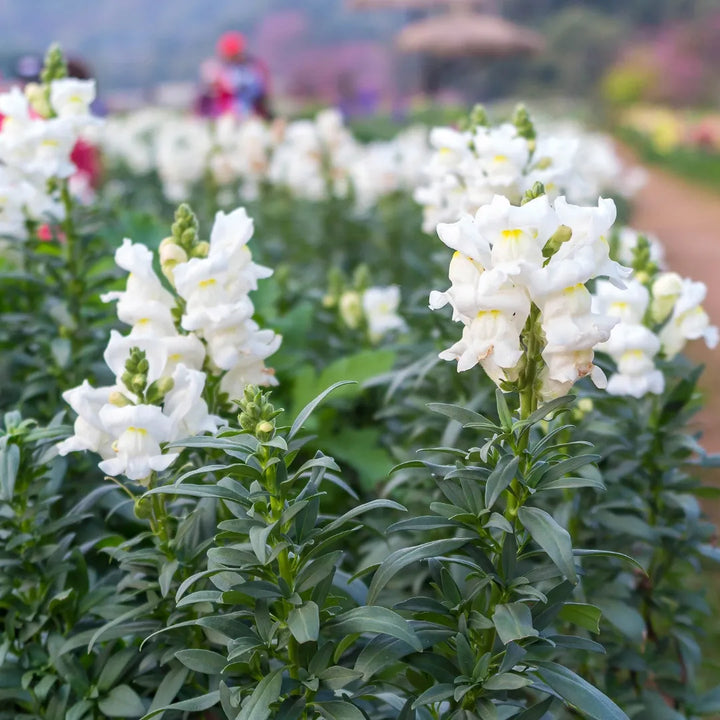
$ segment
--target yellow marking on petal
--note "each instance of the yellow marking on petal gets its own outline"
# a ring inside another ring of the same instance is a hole
[[[217,281],[216,280],[215,278],[209,278],[209,279],[201,281],[198,284],[200,288],[206,288],[215,285]]]
[[[451,148],[447,147],[442,147],[438,149],[438,153],[441,155],[447,155],[452,153],[452,152]]]
[[[139,325],[144,325],[149,323],[150,322],[150,318],[144,317],[146,318],[140,318],[137,322],[136,324]]]
[[[635,359],[642,359],[645,353],[641,350],[637,349],[632,349],[634,350],[629,350],[624,352],[621,357],[621,362],[626,360]]]
[[[502,315],[502,311],[496,309],[494,310],[482,310],[477,313],[477,318],[482,318],[488,316],[495,319]]]
[[[574,285],[566,288],[562,291],[564,295],[569,295],[573,294],[578,291],[582,288],[584,288],[584,284],[582,283],[578,283]]]
[[[145,436],[148,434],[146,429],[133,426],[129,426],[131,427],[128,427],[128,432],[132,432]]]
[[[182,359],[182,355],[178,353],[174,353],[168,357],[168,360],[172,362],[176,362]]]
[[[58,141],[54,139],[48,138],[49,139],[44,139],[41,143],[42,146],[49,147],[56,147],[60,146]]]
[[[514,240],[516,241],[520,239],[524,233],[522,229],[515,228],[517,229],[510,229],[502,230],[501,233],[502,237],[506,240]]]
[[[611,303],[609,307],[609,311],[617,311],[621,312],[625,310],[629,307],[629,303],[625,301],[616,301]]]
[[[505,155],[499,154],[495,156],[494,155],[493,161],[498,163],[502,163],[510,161],[509,160],[509,158]]]

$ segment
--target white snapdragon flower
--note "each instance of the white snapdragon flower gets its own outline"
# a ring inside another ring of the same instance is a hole
[[[112,443],[115,456],[99,463],[100,470],[112,476],[123,474],[131,480],[142,481],[149,477],[153,471],[161,471],[167,469],[178,457],[178,453],[163,453],[160,447],[160,443],[168,442],[173,436],[173,421],[157,406],[144,404],[119,407],[107,403],[99,411],[100,420],[111,436],[117,439]]]
[[[395,285],[386,287],[370,287],[363,292],[362,299],[362,308],[368,327],[368,332],[371,342],[378,343],[382,337],[391,332],[404,330],[406,326],[405,321],[397,312],[400,304],[400,288]]]
[[[669,319],[660,332],[663,353],[670,359],[682,350],[688,340],[703,339],[709,348],[717,347],[719,336],[717,327],[711,325],[708,315],[701,305],[706,295],[707,289],[704,283],[684,279],[680,294]]]
[[[609,315],[618,318],[622,323],[633,324],[642,324],[644,318],[650,302],[650,295],[646,287],[636,279],[632,278],[625,281],[625,288],[619,288],[608,281],[598,280],[595,286],[595,294],[593,298],[593,309],[597,312]]]
[[[112,393],[118,390],[117,386],[93,388],[86,379],[81,385],[63,393],[62,397],[78,415],[74,424],[74,435],[58,444],[58,450],[61,456],[72,452],[89,450],[98,454],[105,459],[113,457],[114,453],[112,446],[113,438],[99,418],[99,410],[109,402]]]
[[[206,379],[205,373],[191,369],[180,363],[175,369],[172,376],[173,382],[173,388],[165,396],[163,408],[164,413],[169,416],[172,423],[172,431],[170,439],[174,440],[207,432],[216,432],[220,419],[209,414],[207,404],[202,397]]]
[[[446,350],[440,353],[439,358],[447,360],[457,360],[458,373],[467,370],[480,363],[491,378],[497,383],[501,380],[512,379],[513,371],[522,356],[522,350],[520,344],[520,329],[514,321],[512,315],[498,310],[481,310],[470,323],[465,325],[461,340]]]
[[[597,207],[585,208],[569,205],[562,196],[551,206],[545,195],[515,207],[505,198],[495,197],[490,204],[479,209],[474,218],[467,216],[455,223],[438,225],[438,233],[443,242],[456,251],[450,264],[451,287],[443,293],[432,292],[429,304],[434,310],[448,303],[453,307],[453,319],[461,321],[465,326],[461,340],[439,356],[445,359],[456,359],[459,372],[480,363],[495,383],[517,379],[523,352],[521,338],[533,304],[537,307],[544,345],[540,348],[544,367],[541,373],[541,396],[546,400],[567,392],[578,379],[588,376],[601,388],[607,383],[604,374],[593,362],[595,345],[607,340],[618,319],[592,307],[592,298],[584,283],[600,275],[610,276],[617,284],[631,271],[609,259],[606,237],[615,215],[614,203],[601,200]],[[553,254],[546,260],[548,244]]]
[[[132,336],[145,335],[159,336],[176,334],[172,313],[176,300],[169,291],[165,289],[152,267],[153,257],[152,252],[142,244],[134,243],[126,238],[114,254],[117,265],[129,273],[125,291],[106,293],[100,296],[103,302],[118,301],[117,312],[119,319],[133,327]]]
[[[95,80],[90,79],[86,80],[71,78],[52,80],[50,87],[50,102],[53,109],[60,118],[73,118],[86,116],[90,115],[90,106],[95,99],[96,93],[96,87]]]
[[[612,375],[608,383],[607,391],[614,395],[628,395],[639,398],[648,393],[661,394],[664,389],[664,377],[661,371],[655,368],[654,358],[660,350],[660,340],[651,330],[640,324],[627,322],[621,322],[614,328],[609,340],[599,348],[616,360],[617,372]]]
[[[464,159],[468,166],[463,168],[465,176],[469,178],[468,186],[476,185],[485,186],[482,192],[511,194],[517,201],[522,177],[530,156],[530,151],[527,140],[519,135],[515,126],[508,123],[495,127],[479,126],[472,136],[473,160]]]

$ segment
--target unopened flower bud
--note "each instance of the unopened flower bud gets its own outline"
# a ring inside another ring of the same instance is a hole
[[[275,428],[273,423],[266,421],[262,421],[256,425],[255,432],[256,437],[261,441],[265,442],[271,439],[274,433]]]
[[[565,225],[561,225],[547,241],[543,249],[543,257],[550,257],[558,251],[561,245],[569,240],[572,236],[572,232],[571,228]]]
[[[360,324],[363,317],[362,302],[360,294],[355,291],[347,291],[342,294],[339,303],[339,309],[340,315],[344,323],[351,329],[356,329]]]
[[[46,54],[43,68],[41,72],[41,80],[43,84],[48,86],[54,80],[62,79],[68,77],[67,65],[63,54],[58,44],[51,45]]]
[[[536,137],[536,130],[528,112],[524,105],[521,104],[517,106],[513,116],[512,121],[516,128],[519,136],[526,138],[529,141],[534,141]]]
[[[149,519],[152,515],[152,506],[150,498],[139,497],[135,500],[134,507],[134,513],[138,519],[144,520]]]
[[[174,385],[173,377],[165,376],[153,382],[148,388],[145,395],[147,403],[159,405],[164,399],[165,395],[173,389]]]
[[[46,118],[52,116],[52,110],[49,103],[47,89],[37,83],[28,83],[24,89],[25,95],[34,111],[39,115]]]
[[[651,315],[654,321],[659,323],[664,321],[671,313],[682,291],[682,277],[676,273],[672,272],[660,273],[652,285],[651,292],[652,297],[651,306]]]
[[[194,247],[191,253],[193,257],[199,258],[203,258],[207,257],[210,249],[210,244],[206,241],[201,241]]]
[[[108,399],[109,403],[118,407],[123,407],[132,404],[132,403],[125,395],[118,391],[113,391],[110,395]]]

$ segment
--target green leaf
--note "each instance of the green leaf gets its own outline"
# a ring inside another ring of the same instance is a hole
[[[109,657],[103,668],[97,681],[97,688],[103,692],[110,690],[117,682],[131,662],[139,656],[136,648],[133,647],[118,651]]]
[[[488,426],[498,431],[502,429],[483,415],[460,406],[442,403],[428,403],[427,407],[432,411],[443,415],[459,423],[464,426]]]
[[[322,716],[328,720],[367,720],[366,716],[355,706],[349,702],[339,701],[327,701],[312,704],[313,706]]]
[[[487,480],[485,488],[485,506],[489,510],[501,494],[510,484],[517,472],[520,456],[515,456],[508,460],[506,455],[493,470]]]
[[[575,471],[599,460],[600,456],[596,454],[585,454],[567,458],[549,467],[543,474],[540,481],[537,485],[538,489],[544,488],[545,484],[559,479],[571,472]]]
[[[512,720],[542,720],[554,702],[554,697],[550,697],[542,702],[531,707],[516,715],[512,716]]]
[[[99,701],[98,708],[105,716],[113,718],[138,718],[144,715],[145,711],[145,707],[141,699],[134,690],[127,685],[119,685],[111,690],[107,696]]]
[[[317,640],[319,635],[319,610],[317,605],[314,601],[309,601],[303,605],[290,611],[287,621],[288,626],[293,636],[300,644]]]
[[[361,671],[335,665],[327,668],[318,673],[318,676],[324,684],[328,686],[332,691],[341,689],[358,678],[363,677]]]
[[[149,709],[149,711],[154,711],[163,707],[172,702],[184,684],[189,672],[186,667],[180,665],[173,667],[163,678],[158,687]]]
[[[599,478],[577,477],[564,477],[546,482],[542,482],[537,491],[545,491],[561,489],[573,489],[589,487],[604,491],[606,490],[605,484]]]
[[[249,540],[254,553],[258,560],[262,565],[266,564],[268,558],[267,553],[267,541],[268,537],[275,527],[276,523],[265,526],[261,526],[255,525],[250,528],[249,533]]]
[[[162,597],[167,597],[173,577],[179,565],[179,561],[175,559],[164,564],[161,571],[158,579]]]
[[[436,684],[421,694],[413,703],[412,708],[416,709],[423,706],[443,701],[453,697],[455,688],[453,684],[447,683],[443,683],[439,684]]]
[[[375,509],[384,508],[405,512],[406,508],[402,505],[394,501],[386,499],[376,499],[354,507],[342,515],[331,522],[322,529],[323,534],[331,533],[339,529],[350,520],[360,515]]]
[[[626,637],[639,645],[643,642],[647,631],[645,621],[639,611],[633,607],[627,602],[621,600],[610,598],[595,599],[595,601],[600,608],[604,617]]]
[[[569,669],[553,662],[536,662],[539,666],[536,672],[537,676],[564,699],[570,705],[576,708],[594,720],[629,720],[628,716],[611,700],[599,690]]]
[[[408,548],[402,548],[390,554],[381,564],[374,575],[369,589],[367,602],[370,606],[375,602],[379,593],[396,574],[405,567],[415,562],[436,557],[460,548],[467,543],[467,539],[456,538],[432,541]]]
[[[512,427],[512,416],[508,407],[506,398],[502,390],[498,388],[496,390],[496,403],[499,417],[502,427],[505,431],[509,431]]]
[[[571,539],[569,533],[563,528],[545,511],[535,507],[521,507],[518,511],[518,518],[538,545],[544,550],[553,562],[573,584],[578,581],[574,565]]]
[[[422,650],[422,644],[408,622],[400,615],[387,608],[376,606],[368,606],[366,607],[357,607],[339,615],[331,621],[330,626],[333,630],[348,634],[374,633],[387,635],[403,641],[418,651]]]
[[[573,395],[567,395],[562,397],[556,398],[545,403],[532,413],[525,419],[517,423],[514,427],[528,426],[533,425],[544,419],[557,410],[563,410],[568,409],[570,405],[574,403],[575,399]]]
[[[11,501],[13,497],[15,484],[20,462],[20,451],[18,446],[11,443],[0,450],[0,499],[9,502]]]
[[[271,711],[270,707],[278,698],[280,694],[282,683],[282,675],[284,668],[278,668],[262,678],[255,688],[252,693],[243,703],[240,711],[235,720],[267,720],[270,716]]]
[[[504,672],[490,677],[483,685],[484,689],[493,691],[506,690],[515,690],[526,686],[532,684],[532,679],[512,672]]]
[[[209,650],[199,649],[184,649],[176,652],[174,657],[186,667],[193,671],[209,675],[219,675],[227,663],[226,658],[218,653]]]
[[[523,603],[517,603],[500,604],[496,606],[492,620],[502,642],[506,645],[513,641],[529,637],[539,637],[539,632],[533,626],[531,613],[529,607]]]
[[[355,380],[344,380],[335,383],[319,394],[313,399],[299,412],[288,433],[288,440],[292,439],[299,431],[308,418],[319,404],[331,393],[335,390],[346,385],[356,384]]]
[[[596,556],[601,557],[607,557],[618,558],[631,564],[641,571],[645,575],[647,576],[647,572],[640,562],[630,556],[620,552],[600,549],[573,549],[573,555],[581,557],[592,557]]]
[[[596,634],[600,632],[600,620],[602,616],[601,610],[597,607],[593,605],[581,603],[565,603],[558,614],[560,619],[588,630]]]
[[[143,716],[140,720],[148,720],[168,710],[175,710],[185,712],[201,712],[215,706],[220,701],[220,695],[219,691],[212,691],[212,692],[190,699],[171,704],[160,708],[155,709]]]

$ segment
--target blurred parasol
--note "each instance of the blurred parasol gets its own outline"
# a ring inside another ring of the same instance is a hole
[[[544,48],[544,38],[535,31],[514,24],[498,16],[469,12],[459,12],[430,17],[408,24],[396,35],[396,45],[402,52],[420,52],[443,57],[461,57],[466,56],[503,57],[517,54],[538,52]]]

